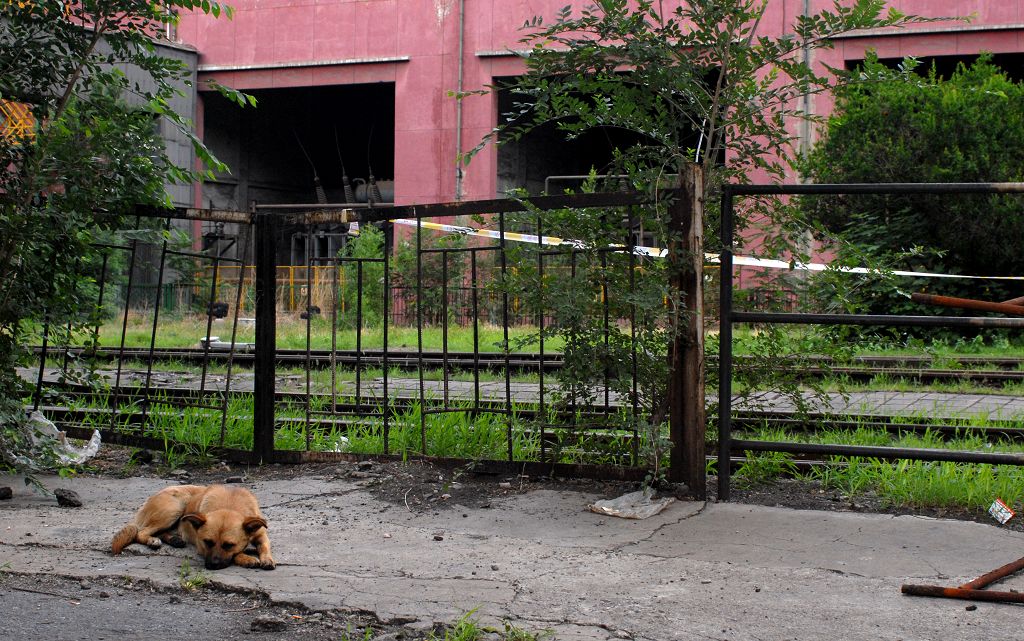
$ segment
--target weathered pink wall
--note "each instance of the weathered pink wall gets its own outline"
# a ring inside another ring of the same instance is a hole
[[[200,51],[200,78],[213,78],[240,89],[252,89],[391,81],[396,84],[395,145],[396,202],[403,203],[446,201],[456,198],[457,100],[449,95],[458,85],[460,0],[233,0],[234,18],[230,20],[184,15],[178,30],[179,38]],[[840,67],[846,59],[861,58],[866,47],[875,47],[883,57],[910,55],[937,55],[1024,51],[1024,0],[894,0],[891,5],[906,12],[930,16],[976,14],[972,24],[942,23],[920,25],[901,31],[901,35],[849,38],[839,41],[834,50],[816,53],[816,61]],[[464,0],[465,13],[463,66],[464,90],[484,89],[494,77],[519,73],[523,64],[514,56],[497,53],[519,47],[520,25],[536,14],[551,19],[568,0]],[[461,150],[471,149],[496,123],[496,105],[491,96],[479,96],[463,101]],[[466,171],[462,198],[487,198],[495,196],[496,155],[492,146],[476,157]],[[769,36],[782,33],[805,8],[805,0],[772,0],[758,32]],[[811,12],[832,7],[832,0],[809,0]],[[819,97],[814,110],[825,114],[831,105],[827,99]],[[927,35],[913,35],[913,30],[925,30]]]

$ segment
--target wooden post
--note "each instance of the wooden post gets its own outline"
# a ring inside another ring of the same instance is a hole
[[[680,173],[679,194],[669,208],[670,236],[668,257],[670,262],[670,286],[673,308],[674,339],[670,345],[670,369],[668,393],[670,436],[672,443],[669,478],[673,482],[685,482],[695,497],[701,499],[706,497],[705,449],[705,422],[703,306],[703,170],[698,164],[686,164]]]

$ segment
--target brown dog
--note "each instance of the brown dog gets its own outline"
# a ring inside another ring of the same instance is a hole
[[[161,542],[177,547],[193,544],[204,558],[206,569],[213,570],[225,568],[233,562],[239,566],[271,570],[275,567],[266,530],[268,525],[261,513],[255,495],[241,487],[184,485],[167,487],[147,499],[132,521],[123,527],[114,537],[111,545],[113,554],[118,554],[130,543],[140,543],[154,549],[161,547]],[[253,556],[245,551],[252,546],[258,556]]]

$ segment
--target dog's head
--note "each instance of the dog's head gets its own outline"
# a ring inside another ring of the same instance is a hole
[[[200,554],[204,557],[206,569],[213,570],[221,569],[230,565],[237,554],[244,552],[252,539],[261,529],[267,527],[267,522],[261,517],[247,517],[233,510],[220,509],[205,513],[191,513],[183,516],[182,521],[192,526],[196,530],[195,544]]]

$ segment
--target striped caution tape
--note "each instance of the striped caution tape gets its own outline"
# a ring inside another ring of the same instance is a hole
[[[819,272],[827,270],[830,266],[820,263],[789,262],[773,259],[767,259],[745,256],[733,256],[734,265],[798,271]],[[558,246],[565,245],[581,249],[587,246],[581,241],[551,236],[543,236],[505,231],[504,238],[511,241]],[[499,239],[503,236],[499,231],[423,221],[419,221],[421,228],[464,235]],[[888,273],[899,276],[938,278],[1016,281],[1024,281],[1024,276],[979,276],[894,270]],[[660,258],[667,254],[667,249],[653,247],[637,246],[633,248],[637,254]],[[837,271],[856,274],[882,274],[879,270],[860,267],[839,267]],[[408,226],[417,226],[417,220],[409,219],[395,219],[393,223]],[[705,253],[705,260],[714,265],[720,262],[719,254]]]

